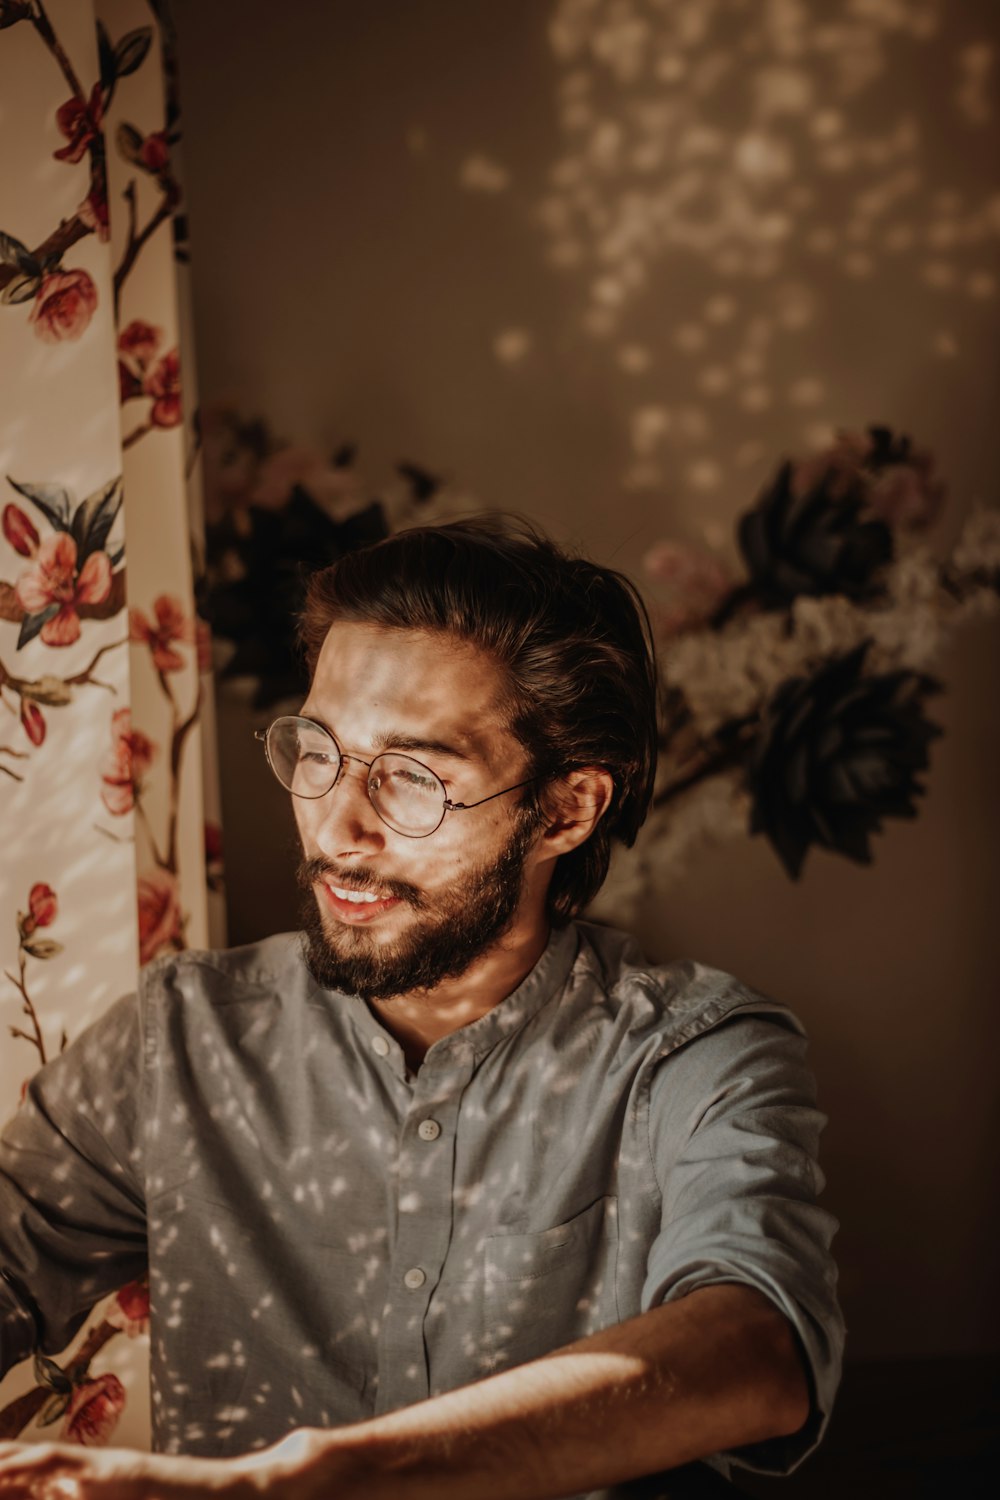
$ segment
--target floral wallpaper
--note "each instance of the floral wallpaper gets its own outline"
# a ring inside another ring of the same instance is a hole
[[[115,998],[135,987],[138,967],[163,951],[220,941],[221,848],[214,771],[203,763],[210,634],[195,612],[194,581],[201,554],[198,460],[184,279],[188,242],[178,164],[180,129],[169,20],[161,7],[136,0],[17,0],[0,6],[0,89],[19,128],[13,138],[0,223],[0,369],[2,528],[0,547],[0,793],[6,840],[0,899],[0,1021],[8,1038],[0,1055],[0,1109],[5,1117],[18,1107],[33,1072],[62,1049]],[[43,1435],[84,1443],[149,1441],[144,1353],[149,1295],[137,1281],[101,1305],[67,1352],[12,1371],[0,1387],[0,1436]]]

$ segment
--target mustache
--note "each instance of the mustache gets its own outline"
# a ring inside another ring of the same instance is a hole
[[[389,878],[376,881],[363,875],[357,870],[343,871],[330,861],[318,856],[300,861],[296,874],[297,885],[304,891],[310,891],[317,882],[326,881],[347,890],[376,892],[381,895],[388,894],[407,903],[416,909],[423,909],[425,902],[418,888],[406,882]]]

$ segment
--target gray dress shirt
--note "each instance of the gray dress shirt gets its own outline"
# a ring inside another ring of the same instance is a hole
[[[62,1350],[99,1297],[150,1268],[153,1443],[157,1450],[225,1456],[270,1443],[297,1426],[333,1427],[392,1410],[513,1366],[708,1284],[737,1281],[760,1289],[792,1320],[811,1376],[813,1412],[801,1434],[716,1457],[714,1463],[785,1472],[816,1444],[831,1409],[844,1341],[829,1250],[836,1223],[817,1203],[819,1114],[800,1026],[788,1011],[720,972],[688,961],[652,967],[626,935],[583,922],[554,933],[542,958],[517,990],[482,1018],[433,1044],[416,1074],[408,1071],[401,1048],[359,998],[321,990],[309,977],[295,933],[227,952],[189,952],[159,960],[142,972],[138,995],[120,1000],[36,1076],[0,1144],[0,1371],[32,1352]]]

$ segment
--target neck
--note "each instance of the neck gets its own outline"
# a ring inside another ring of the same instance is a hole
[[[432,1043],[472,1023],[490,1011],[518,987],[538,961],[548,942],[549,928],[542,911],[531,921],[517,920],[511,930],[458,977],[442,981],[432,989],[413,991],[387,999],[369,1002],[370,1008],[384,1027],[401,1044],[409,1069],[416,1071]]]

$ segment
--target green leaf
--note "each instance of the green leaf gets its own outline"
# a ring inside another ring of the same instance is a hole
[[[42,284],[42,274],[29,274],[18,275],[9,282],[0,294],[0,301],[8,305],[18,304],[31,300],[37,293]]]
[[[71,495],[64,487],[53,484],[39,484],[17,481],[8,475],[9,482],[17,491],[35,504],[57,530],[69,532],[70,528]]]
[[[77,508],[72,518],[71,532],[78,545],[78,563],[80,567],[90,554],[103,549],[122,503],[121,476],[117,476],[102,489],[85,498]]]
[[[114,61],[117,77],[121,78],[135,72],[141,65],[148,53],[152,42],[152,27],[142,27],[129,32],[120,39],[114,50]]]
[[[117,67],[114,48],[111,43],[107,30],[102,21],[98,20],[96,24],[98,45],[100,78],[103,90],[109,90],[113,84],[117,75]]]
[[[70,1395],[55,1394],[46,1401],[36,1419],[37,1425],[43,1427],[53,1425],[67,1411],[70,1401]]]
[[[63,945],[53,939],[40,939],[28,942],[22,945],[25,952],[31,956],[41,960],[47,960],[53,958],[63,951]]]
[[[72,689],[64,680],[53,675],[45,675],[34,681],[22,683],[20,690],[22,697],[48,706],[63,706],[71,702],[73,696]]]
[[[122,157],[138,166],[144,166],[141,155],[144,138],[143,134],[134,126],[124,121],[118,125],[115,138],[117,149]]]
[[[56,1362],[48,1358],[40,1353],[36,1352],[33,1361],[36,1383],[68,1396],[72,1391],[72,1381]]]
[[[54,601],[43,610],[33,614],[25,614],[21,626],[17,643],[15,649],[19,650],[38,635],[46,623],[57,615],[61,607],[59,601]]]
[[[40,263],[28,248],[15,237],[0,231],[0,262],[10,265],[27,274],[39,274],[41,270]]]

